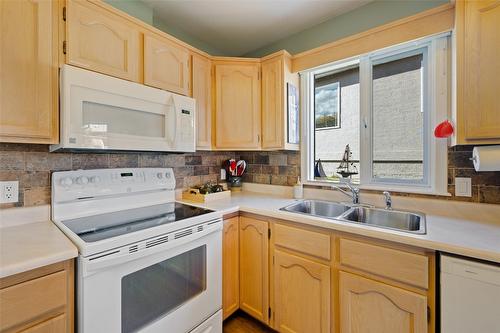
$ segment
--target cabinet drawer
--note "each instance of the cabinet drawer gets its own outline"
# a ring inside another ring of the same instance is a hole
[[[331,256],[330,245],[330,235],[298,228],[288,226],[276,223],[274,226],[274,241],[275,245],[292,250],[311,255],[323,259],[330,260]]]
[[[50,316],[54,315],[59,308],[63,314],[67,299],[67,275],[66,271],[62,271],[31,280],[0,290],[0,318],[3,318],[0,322],[0,332],[18,325],[32,321],[45,315]]]
[[[428,288],[428,257],[421,255],[384,247],[347,239],[340,239],[340,263],[345,266],[348,266],[381,276],[426,289]]]
[[[31,327],[25,330],[21,331],[21,333],[61,333],[66,332],[66,315],[62,314],[54,318],[52,318],[37,325]]]

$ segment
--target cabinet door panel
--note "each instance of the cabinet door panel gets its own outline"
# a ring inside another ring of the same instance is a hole
[[[284,122],[284,107],[283,98],[284,90],[283,59],[280,57],[267,61],[262,64],[262,137],[262,145],[263,149],[272,148],[282,148],[284,139],[284,132],[283,128]]]
[[[498,93],[500,85],[500,66],[497,61],[500,53],[500,36],[499,32],[500,26],[500,1],[492,0],[488,1],[465,1],[465,31],[464,56],[465,67],[464,88],[464,109],[466,122],[465,126],[466,138],[470,140],[479,139],[500,139],[500,103],[498,103]]]
[[[189,60],[190,56],[188,50],[164,38],[147,35],[144,38],[144,83],[151,86],[181,94],[185,95],[189,95]]]
[[[211,143],[212,109],[211,71],[211,63],[209,59],[198,55],[193,55],[192,62],[192,96],[196,101],[196,118],[197,122],[196,126],[197,132],[197,149],[211,149],[212,144]]]
[[[216,148],[225,149],[258,149],[260,146],[260,95],[259,64],[253,64],[245,65],[237,64],[216,65]]]
[[[330,332],[330,268],[325,265],[279,251],[274,250],[274,302],[275,324],[277,330],[281,332],[310,333],[325,333]]]
[[[141,33],[137,27],[112,13],[105,10],[92,3],[79,1],[67,1],[67,62],[73,65],[136,82],[140,82],[141,50]]]
[[[57,2],[47,1],[38,1],[21,0],[17,1],[0,1],[0,135],[1,142],[49,143],[58,143],[58,89],[57,16]]]
[[[368,332],[375,333],[423,333],[427,332],[427,298],[421,295],[372,280],[341,271],[339,282],[340,310],[340,325],[342,333],[364,333]]]
[[[269,291],[268,258],[268,223],[269,222],[240,216],[240,308],[257,319],[268,324]]]
[[[239,308],[239,228],[238,217],[234,217],[224,221],[223,236],[223,317],[226,318]]]

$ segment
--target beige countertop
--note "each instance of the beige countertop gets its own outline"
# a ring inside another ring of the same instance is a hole
[[[274,187],[263,188],[266,193],[247,191],[232,194],[230,198],[202,204],[187,203],[219,211],[225,214],[241,211],[299,223],[391,241],[500,263],[500,205],[481,206],[477,204],[464,204],[443,200],[423,201],[402,198],[393,200],[396,209],[410,209],[423,211],[426,215],[427,232],[424,236],[373,227],[337,220],[309,216],[278,210],[294,202],[288,188],[286,193]],[[49,220],[50,206],[28,208],[16,208],[0,211],[0,278],[30,270],[61,261],[77,257],[78,253],[76,246]],[[335,197],[330,190],[326,199],[334,201],[345,201],[346,197]],[[378,201],[371,201],[370,197],[362,197],[362,201],[378,205]]]
[[[282,211],[278,209],[294,202],[294,200],[283,195],[243,192],[236,192],[229,198],[196,205],[228,214],[237,211],[252,213],[309,225],[376,238],[419,247],[461,255],[500,263],[500,215],[498,215],[498,222],[481,222],[426,213],[427,234],[420,235],[384,229],[337,220],[323,218]],[[445,200],[441,200],[442,210],[450,209],[447,205],[455,204]]]
[[[47,207],[29,208],[14,208],[2,211],[0,215],[0,278],[31,270],[37,268],[73,258],[78,255],[77,249],[69,239],[49,220],[47,212],[49,208]]]

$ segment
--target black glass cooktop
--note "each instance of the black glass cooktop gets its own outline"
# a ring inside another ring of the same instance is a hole
[[[213,211],[205,209],[175,202],[121,211],[62,221],[61,222],[86,242],[94,242],[138,231],[161,225],[172,223],[185,219],[209,213]]]

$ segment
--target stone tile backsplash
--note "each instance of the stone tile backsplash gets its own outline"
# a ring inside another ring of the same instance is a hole
[[[292,151],[254,152],[201,152],[181,154],[157,153],[73,153],[67,152],[49,153],[48,145],[18,144],[0,143],[0,180],[19,180],[20,184],[19,202],[15,204],[0,205],[1,208],[16,206],[30,206],[50,203],[50,179],[52,171],[105,168],[148,167],[172,167],[176,176],[177,188],[185,188],[209,181],[216,181],[219,176],[222,163],[229,158],[244,159],[248,165],[243,180],[247,182],[280,185],[294,185],[300,173],[300,153]],[[466,146],[457,146],[448,149],[448,187],[451,197],[435,197],[442,199],[500,204],[500,172],[486,172],[476,173],[470,160],[472,147]],[[472,181],[472,198],[454,196],[454,177],[470,177]],[[421,195],[398,193],[400,195],[422,197]]]
[[[177,188],[185,188],[209,181],[216,181],[220,173],[220,167],[224,160],[235,157],[235,152],[198,152],[190,154],[144,153],[133,152],[129,153],[79,153],[63,152],[49,153],[48,145],[18,144],[1,143],[0,148],[0,180],[19,180],[19,202],[15,204],[6,204],[0,205],[1,208],[16,206],[30,206],[50,203],[51,192],[50,188],[51,182],[51,173],[55,171],[85,169],[143,167],[172,167],[176,176]]]

